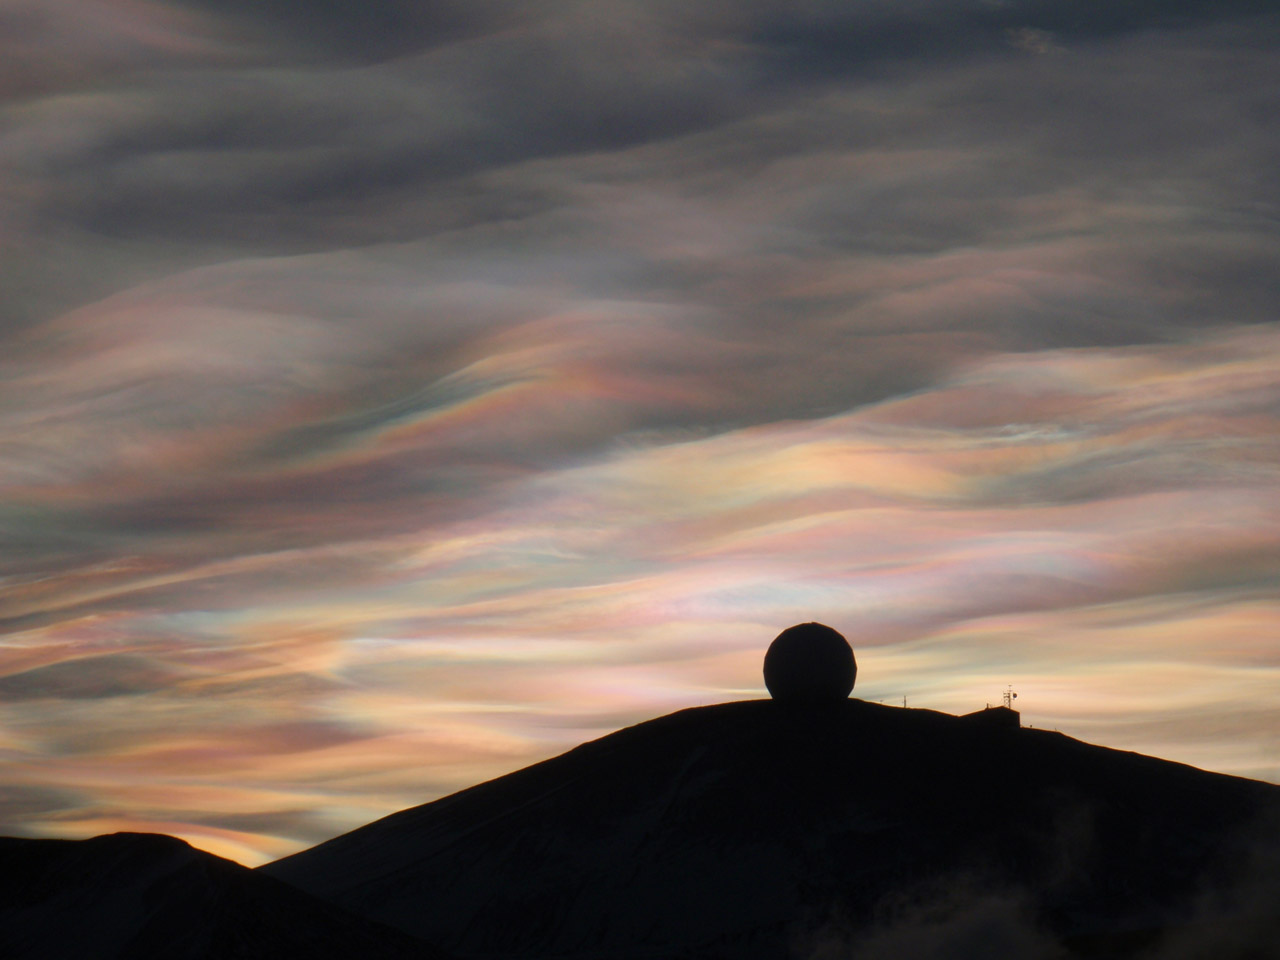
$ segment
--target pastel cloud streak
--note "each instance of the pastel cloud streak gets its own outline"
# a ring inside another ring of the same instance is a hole
[[[78,72],[25,70],[4,85],[0,217],[6,299],[0,354],[0,827],[7,832],[78,837],[121,828],[164,830],[253,864],[679,706],[763,695],[759,656],[781,626],[816,618],[847,632],[860,656],[860,696],[953,711],[976,709],[1016,683],[1028,723],[1229,772],[1279,780],[1280,332],[1275,323],[1274,20],[1241,5],[1188,5],[1178,26],[1108,19],[1068,28],[1051,5],[983,8],[938,2],[850,13],[621,4],[590,20],[569,6],[386,7],[381,20],[338,9],[305,31],[284,7],[85,3],[119,15],[100,36],[48,5],[33,36],[74,54]]]

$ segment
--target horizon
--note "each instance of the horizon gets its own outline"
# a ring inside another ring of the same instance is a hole
[[[913,0],[901,4],[593,2],[335,3],[315,8],[202,0],[18,0],[0,35],[0,645],[0,835],[79,838],[122,830],[159,831],[252,866],[681,708],[764,697],[763,652],[781,629],[813,619],[841,631],[858,657],[855,698],[963,715],[1016,690],[1025,725],[1238,776],[1280,783],[1280,238],[1276,222],[1280,16],[1261,2],[1192,0],[1083,12],[1067,0]]]

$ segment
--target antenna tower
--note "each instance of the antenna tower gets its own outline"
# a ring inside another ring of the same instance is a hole
[[[1006,690],[1003,694],[1003,704],[1006,709],[1013,710],[1013,701],[1017,698],[1018,694],[1012,690],[1011,685],[1008,685]]]

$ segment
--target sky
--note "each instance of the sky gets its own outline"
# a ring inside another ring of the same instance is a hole
[[[845,633],[858,656],[857,697],[963,714],[1017,691],[1024,724],[1233,774],[1280,782],[1280,16],[1270,2],[1026,0],[316,0],[0,0],[0,834],[78,838],[119,830],[163,831],[253,866],[676,708],[765,696],[760,667],[766,645],[788,624],[818,619]]]

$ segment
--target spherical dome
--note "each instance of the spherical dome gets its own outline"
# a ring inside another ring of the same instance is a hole
[[[763,666],[765,684],[772,698],[780,702],[809,704],[838,702],[848,697],[853,688],[856,676],[856,662],[850,645],[840,633],[828,626],[814,622],[791,626],[776,637],[766,653]]]

